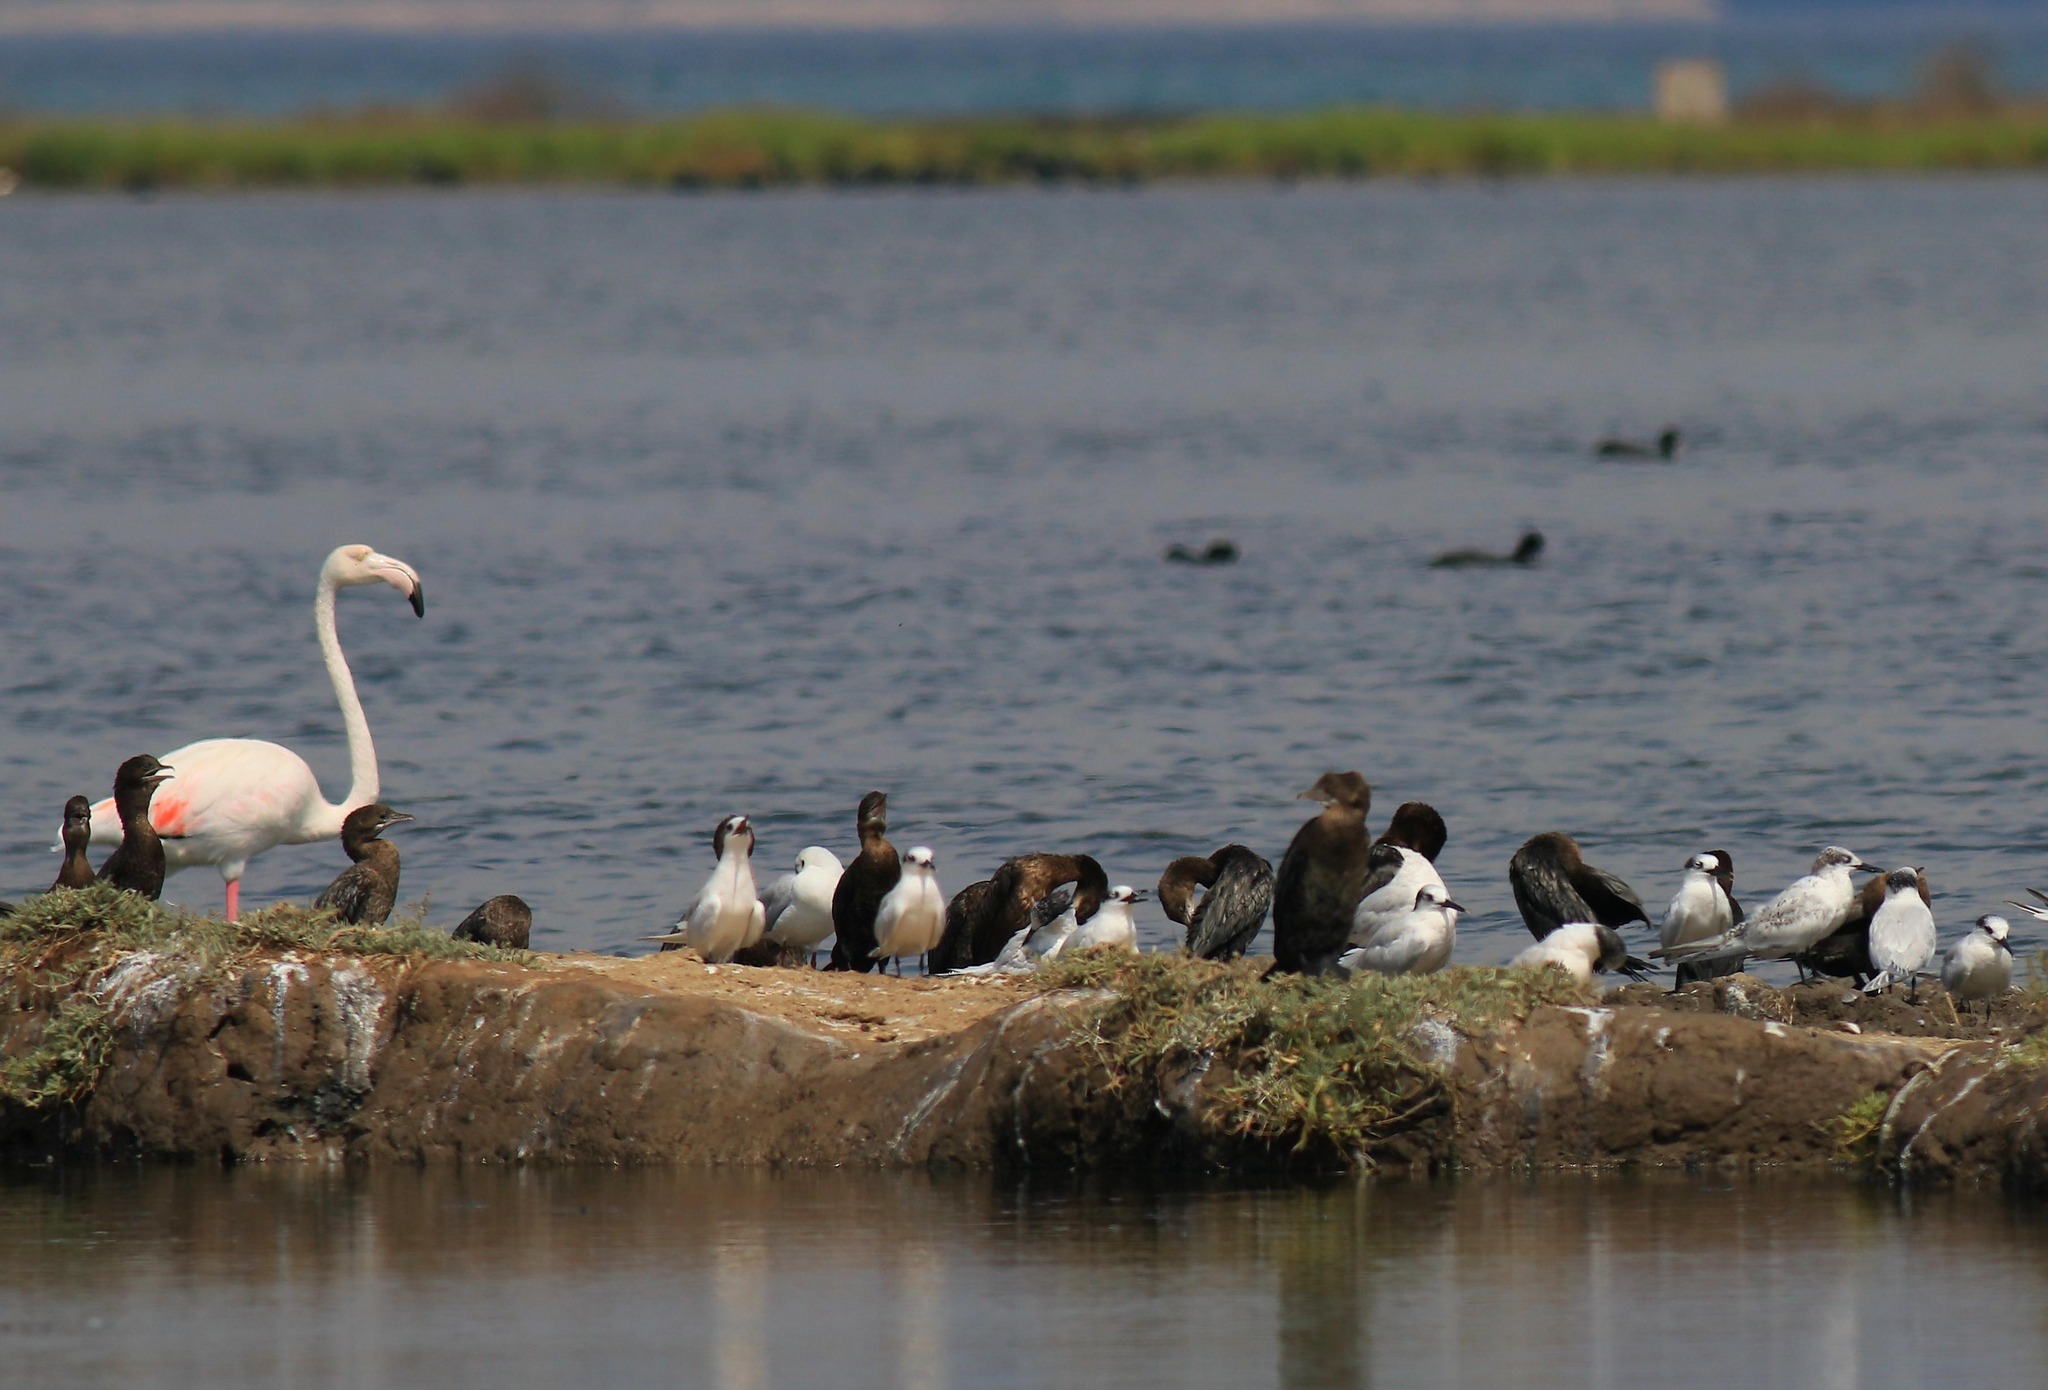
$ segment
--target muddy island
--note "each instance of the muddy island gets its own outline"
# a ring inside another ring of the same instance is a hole
[[[1262,977],[1265,965],[1094,953],[1029,978],[909,979],[704,964],[685,951],[637,959],[495,951],[416,925],[361,929],[292,907],[269,908],[234,923],[182,916],[100,887],[47,894],[0,924],[0,978],[12,1004],[0,1029],[0,1157],[23,1164],[134,1156],[187,1160],[962,1167],[979,1169],[1423,1173],[1621,1167],[1780,1167],[2047,1190],[2048,997],[2017,990],[1986,1016],[1957,1013],[1937,984],[1868,999],[1838,981],[1781,989],[1738,975],[1669,995],[1656,985],[1585,991],[1561,973],[1459,968],[1432,977],[1334,982]]]

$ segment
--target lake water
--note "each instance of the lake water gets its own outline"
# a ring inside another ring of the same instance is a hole
[[[1721,61],[1737,94],[1786,77],[1817,81],[1858,97],[1902,97],[1913,90],[1933,53],[1963,43],[1990,61],[2002,82],[2023,92],[2048,89],[2048,19],[2038,3],[1791,7],[1737,1],[1721,22],[1523,25],[1313,24],[1114,28],[1062,25],[894,30],[457,33],[257,32],[10,35],[0,45],[0,105],[50,113],[282,114],[374,104],[430,104],[512,70],[540,68],[590,100],[643,115],[762,103],[874,114],[989,112],[1115,113],[1229,109],[1284,110],[1362,102],[1433,108],[1647,110],[1654,67],[1670,57],[1711,56]]]
[[[2041,1214],[1989,1195],[1904,1198],[1851,1184],[1713,1179],[1480,1181],[1283,1192],[1007,1190],[980,1179],[622,1172],[398,1172],[356,1177],[307,1170],[106,1170],[9,1177],[0,1189],[0,1341],[13,1387],[222,1385],[685,1386],[730,1390],[825,1384],[906,1389],[1067,1386],[1310,1387],[1386,1385],[1632,1390],[1738,1384],[1768,1390],[2003,1387],[2030,1383],[2048,1350]]]
[[[218,734],[270,737],[302,751],[339,795],[346,758],[309,620],[315,570],[331,546],[360,539],[417,565],[430,603],[422,622],[389,590],[344,593],[340,619],[402,827],[403,896],[445,925],[497,891],[533,902],[540,947],[627,950],[674,919],[710,866],[709,830],[731,811],[757,817],[764,878],[816,841],[848,854],[860,794],[888,788],[896,843],[931,845],[949,890],[1025,850],[1085,850],[1142,886],[1173,856],[1240,839],[1276,859],[1308,808],[1292,798],[1326,768],[1361,768],[1377,788],[1376,827],[1401,799],[1432,800],[1451,826],[1441,869],[1467,907],[1458,958],[1500,962],[1525,943],[1503,870],[1524,837],[1563,828],[1661,911],[1690,852],[1727,847],[1752,905],[1800,873],[1820,843],[1927,868],[1945,937],[2048,875],[2047,498],[2048,181],[1954,177],[687,197],[541,193],[7,199],[0,212],[0,894],[42,888],[64,797],[104,791],[120,758]],[[326,844],[271,851],[249,869],[247,899],[310,898],[344,861]],[[1589,441],[1674,420],[1693,442],[1677,467],[1595,463]],[[1439,548],[1510,545],[1525,524],[1551,539],[1531,570],[1432,571]],[[1229,533],[1245,558],[1218,570],[1162,564],[1163,546]],[[196,869],[171,880],[174,900],[218,909],[218,876]],[[1147,943],[1172,939],[1149,904]]]

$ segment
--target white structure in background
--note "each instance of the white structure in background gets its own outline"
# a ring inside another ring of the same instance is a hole
[[[1722,64],[1712,59],[1677,59],[1660,63],[1654,74],[1654,109],[1658,120],[1708,125],[1724,124],[1730,115],[1725,74]]]

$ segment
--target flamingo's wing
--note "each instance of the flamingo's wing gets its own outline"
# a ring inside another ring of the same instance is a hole
[[[308,804],[321,798],[317,781],[302,757],[277,744],[248,739],[217,739],[198,742],[163,755],[162,761],[174,771],[156,790],[151,805],[151,820],[159,835],[170,840],[227,836],[283,839],[300,821]],[[111,797],[93,806],[93,842],[113,844],[121,839],[121,826]]]

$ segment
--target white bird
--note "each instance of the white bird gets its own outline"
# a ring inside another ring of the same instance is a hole
[[[937,945],[944,932],[946,902],[935,875],[931,848],[914,846],[902,856],[900,877],[878,905],[874,925],[877,944],[870,956],[877,960],[897,959],[899,976],[903,956],[923,956]]]
[[[1387,925],[1406,919],[1417,909],[1417,895],[1424,886],[1436,889],[1440,901],[1448,901],[1449,893],[1433,863],[1421,853],[1409,848],[1383,843],[1374,846],[1368,858],[1368,889],[1355,909],[1349,940],[1353,946],[1365,946]],[[1380,866],[1383,861],[1393,871],[1389,877]]]
[[[833,933],[832,900],[844,866],[829,849],[813,845],[799,852],[792,872],[775,880],[761,897],[765,919],[765,938],[788,950],[803,952],[807,958]]]
[[[750,860],[755,836],[745,815],[733,815],[720,822],[713,834],[713,846],[719,861],[691,904],[670,934],[642,939],[661,942],[668,949],[688,945],[708,963],[722,963],[760,940],[765,930],[765,911],[757,896]]]
[[[1820,851],[1808,874],[1798,879],[1763,908],[1717,936],[1657,950],[1651,954],[1672,960],[1755,957],[1761,959],[1786,959],[1805,951],[1848,921],[1857,898],[1850,871],[1883,872],[1843,847],[1831,846]]]
[[[209,739],[183,746],[160,759],[176,771],[156,792],[150,819],[163,841],[168,873],[205,863],[217,866],[226,884],[226,918],[238,916],[240,879],[250,859],[273,846],[335,839],[350,811],[378,802],[381,793],[378,765],[367,722],[336,633],[334,606],[337,589],[386,582],[406,596],[419,617],[425,614],[420,578],[410,566],[364,545],[343,545],[328,555],[320,571],[314,613],[318,642],[341,710],[350,759],[351,783],[341,802],[327,803],[311,769],[299,755],[277,744],[253,739]],[[122,832],[110,798],[94,806],[94,843],[117,844]]]
[[[1521,952],[1509,962],[1510,969],[1556,966],[1566,970],[1580,983],[1589,983],[1603,953],[1600,924],[1588,922],[1564,923],[1535,944]]]
[[[1117,885],[1112,887],[1096,912],[1086,923],[1078,925],[1065,940],[1063,949],[1069,951],[1098,947],[1111,947],[1134,953],[1138,950],[1133,905],[1147,895],[1127,885]]]
[[[1891,985],[1903,979],[1909,984],[1909,1002],[1917,1002],[1917,981],[1920,974],[1926,972],[1934,959],[1937,941],[1936,926],[1930,910],[1919,891],[1920,869],[1905,866],[1885,874],[1885,899],[1871,919],[1868,936],[1869,957],[1876,972],[1864,988],[1867,993],[1888,992]]]
[[[1949,949],[1943,960],[1941,978],[1953,1001],[1985,1001],[1987,1018],[1991,1011],[1991,1001],[2011,988],[2014,965],[2013,955],[2008,944],[2009,926],[2003,916],[1987,915],[1977,919],[1974,930]],[[2026,908],[2032,914],[2038,910]]]
[[[1440,885],[1424,883],[1414,895],[1409,912],[1381,924],[1369,939],[1340,956],[1338,964],[1349,974],[1361,971],[1390,975],[1433,973],[1442,969],[1451,957],[1455,945],[1457,916],[1464,908],[1447,896]]]
[[[1694,854],[1686,861],[1680,887],[1668,907],[1661,926],[1660,944],[1665,950],[1720,936],[1745,918],[1731,891],[1732,867],[1726,856],[1716,850]]]

